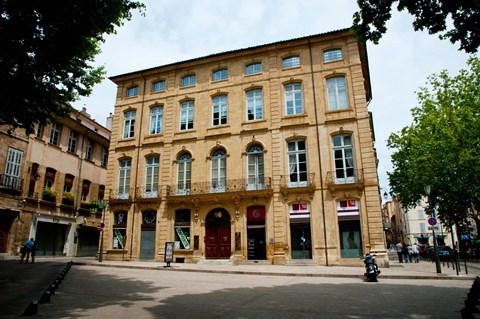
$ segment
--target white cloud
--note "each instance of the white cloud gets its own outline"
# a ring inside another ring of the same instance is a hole
[[[98,65],[105,65],[109,76],[117,75],[216,53],[326,32],[349,27],[352,23],[352,15],[357,10],[356,1],[348,0],[329,1],[307,0],[298,1],[274,0],[257,1],[253,0],[146,0],[146,18],[136,14],[119,29],[117,34],[108,37],[97,60]],[[388,187],[386,171],[391,170],[390,153],[386,146],[386,141],[391,132],[398,131],[411,122],[410,110],[417,102],[415,91],[425,83],[428,75],[448,69],[453,75],[466,66],[467,55],[457,50],[458,46],[423,32],[413,32],[412,19],[407,13],[394,12],[388,24],[388,32],[380,41],[379,45],[368,44],[369,61],[373,98],[369,108],[373,112],[376,138],[376,146],[380,162],[378,168],[381,186],[385,191]],[[89,113],[103,125],[108,114],[114,110],[116,86],[108,79],[95,87],[92,96],[80,100],[75,106],[78,110],[85,104]]]

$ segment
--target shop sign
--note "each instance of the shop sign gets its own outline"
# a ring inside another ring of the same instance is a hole
[[[190,245],[188,240],[185,234],[181,228],[176,228],[177,236],[178,234],[179,238],[183,245],[185,249],[190,249]]]

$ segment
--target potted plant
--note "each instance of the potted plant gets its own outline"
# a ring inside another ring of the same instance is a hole
[[[66,205],[73,206],[74,202],[74,197],[72,193],[64,191],[62,199],[62,204]]]
[[[49,188],[45,188],[43,191],[43,194],[42,199],[46,201],[55,202],[56,200],[56,191],[53,189]]]

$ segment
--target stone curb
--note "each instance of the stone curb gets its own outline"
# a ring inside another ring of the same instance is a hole
[[[216,273],[227,274],[250,275],[282,276],[303,277],[315,277],[338,278],[355,278],[364,279],[364,274],[326,273],[307,273],[281,272],[259,271],[233,270],[217,269],[203,269],[181,268],[175,268],[175,266],[166,267],[164,266],[145,266],[129,265],[109,264],[105,264],[86,262],[74,262],[75,265],[84,265],[100,267],[122,268],[133,269],[145,269],[149,270],[172,271],[192,272],[201,273]],[[433,280],[474,280],[477,276],[460,276],[438,275],[409,275],[381,274],[379,279],[410,279],[414,280],[418,279]]]

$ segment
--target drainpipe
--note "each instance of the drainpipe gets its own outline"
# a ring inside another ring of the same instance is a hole
[[[83,136],[82,140],[81,153],[79,159],[78,173],[77,180],[77,187],[75,197],[75,217],[79,217],[79,203],[81,191],[80,185],[81,179],[82,168],[84,156],[84,152],[85,138],[87,137],[88,133],[88,132]]]
[[[315,84],[313,68],[312,48],[310,38],[308,41],[309,46],[310,64],[310,68],[312,84],[313,98],[315,121],[316,140],[317,148],[317,153],[319,161],[320,180],[321,198],[322,217],[324,230],[325,255],[326,261],[324,266],[329,266],[328,255],[327,235],[326,220],[325,212],[324,195],[323,175],[322,170],[322,161],[320,143],[319,125],[316,98]]]
[[[137,149],[136,166],[134,182],[133,204],[132,225],[131,229],[130,252],[130,261],[133,253],[133,243],[135,214],[136,212],[136,189],[138,178],[138,172],[140,151],[143,120],[143,113],[145,100],[146,80],[145,76],[142,73],[143,83],[143,87],[141,107],[140,116],[139,131],[137,145]]]

